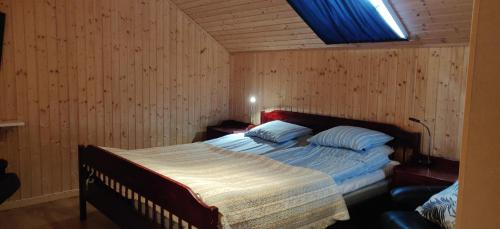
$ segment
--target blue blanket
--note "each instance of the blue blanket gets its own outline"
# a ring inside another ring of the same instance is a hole
[[[338,184],[348,179],[366,174],[380,169],[390,162],[387,151],[388,147],[378,147],[365,152],[358,152],[347,149],[326,147],[313,145],[311,145],[304,147],[296,147],[285,150],[276,151],[267,155],[270,158],[289,165],[303,167],[321,171],[331,176]]]

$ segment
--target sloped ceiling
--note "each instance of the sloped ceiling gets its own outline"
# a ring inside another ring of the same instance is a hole
[[[181,9],[199,24],[219,42],[231,52],[247,51],[334,47],[336,45],[325,45],[288,4],[286,0],[173,0],[177,5]],[[397,43],[346,45],[350,46],[384,46],[407,45],[463,44],[469,42],[469,37],[472,12],[472,0],[389,0],[410,34],[411,42]]]

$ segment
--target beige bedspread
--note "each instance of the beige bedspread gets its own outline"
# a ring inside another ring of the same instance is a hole
[[[262,156],[238,153],[215,147],[202,143],[136,150],[121,150],[108,148],[104,149],[173,179],[186,185],[199,195],[206,204],[218,207],[221,217],[221,227],[226,228],[324,228],[338,220],[347,220],[349,216],[343,197],[336,185],[329,176],[318,171],[290,166]]]

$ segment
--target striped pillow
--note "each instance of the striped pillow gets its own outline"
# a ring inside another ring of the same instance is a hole
[[[277,143],[280,143],[295,139],[308,134],[312,132],[312,130],[306,127],[285,122],[281,121],[273,121],[261,125],[254,128],[247,132],[244,136],[251,137],[258,137],[270,141]]]
[[[451,229],[455,228],[456,212],[457,204],[458,186],[458,182],[455,182],[454,184],[441,192],[433,196],[425,203],[421,206],[419,206],[416,210],[419,214],[430,221],[440,225],[443,228],[447,229]]]
[[[392,140],[394,138],[381,132],[376,131],[358,127],[346,126],[339,126],[322,132],[316,135],[309,139],[309,142],[315,144],[323,146],[340,148],[344,148],[351,149],[357,151],[365,151],[375,147],[383,145]]]

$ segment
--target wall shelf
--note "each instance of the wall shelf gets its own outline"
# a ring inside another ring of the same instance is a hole
[[[24,122],[18,121],[0,121],[0,128],[18,127],[24,126],[25,124]]]

